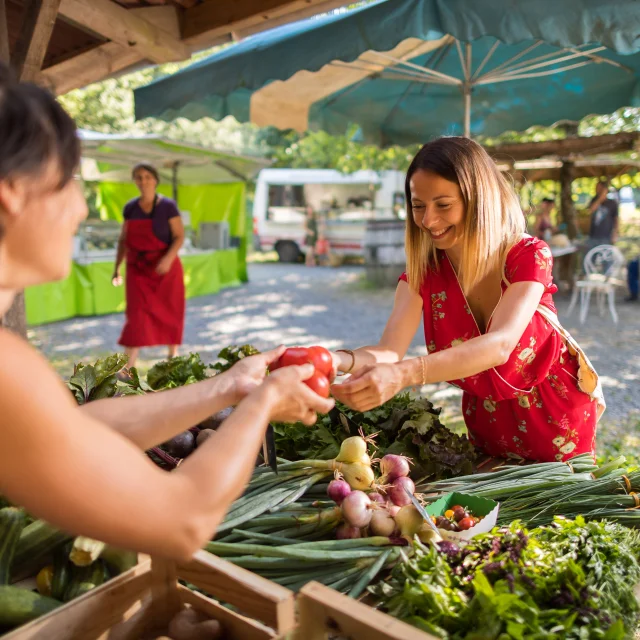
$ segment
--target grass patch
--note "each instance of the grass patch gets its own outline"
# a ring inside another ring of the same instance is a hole
[[[629,466],[640,467],[640,412],[632,412],[626,419],[618,421],[607,421],[601,422],[598,428],[596,451],[597,459],[599,464],[615,458],[621,455],[625,456]]]

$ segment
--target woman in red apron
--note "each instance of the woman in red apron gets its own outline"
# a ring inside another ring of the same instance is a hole
[[[407,269],[398,286],[393,310],[379,344],[334,355],[335,368],[354,375],[347,383],[333,386],[333,396],[358,411],[370,411],[406,387],[446,381],[463,390],[462,411],[473,444],[492,456],[545,461],[564,460],[581,453],[594,453],[597,422],[605,407],[598,376],[581,349],[559,323],[551,295],[558,290],[552,280],[552,254],[545,242],[524,234],[525,221],[516,194],[480,145],[466,138],[441,138],[424,146],[411,163],[406,179],[407,217],[406,245]],[[403,360],[422,318],[428,356]]]
[[[126,257],[126,321],[119,342],[129,357],[129,366],[134,366],[141,347],[167,345],[169,358],[175,356],[183,337],[185,306],[185,299],[183,271],[178,252],[184,241],[184,229],[176,204],[171,200],[156,193],[159,178],[154,166],[139,163],[133,170],[133,178],[141,194],[140,198],[131,201],[125,205],[123,228],[119,243],[113,281],[116,286],[122,282],[119,271],[122,262]]]

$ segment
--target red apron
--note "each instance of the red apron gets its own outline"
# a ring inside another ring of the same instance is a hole
[[[152,225],[152,216],[147,220],[128,220],[125,239],[127,265],[126,276],[126,321],[118,344],[127,347],[139,347],[163,345],[178,345],[182,343],[184,326],[185,304],[184,277],[180,260],[176,256],[168,273],[161,275],[155,272],[157,264],[167,251],[168,245],[154,235]]]

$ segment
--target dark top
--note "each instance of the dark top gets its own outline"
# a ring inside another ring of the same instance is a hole
[[[318,224],[315,215],[310,218],[306,218],[305,244],[307,246],[315,246],[318,238]]]
[[[158,200],[152,215],[152,227],[154,235],[161,241],[170,246],[172,237],[169,219],[181,216],[175,203],[173,200],[163,197]],[[135,198],[127,203],[124,208],[123,216],[126,221],[133,220],[148,220],[151,215],[144,212],[139,204],[139,198]]]
[[[605,199],[592,214],[589,236],[593,239],[611,242],[616,219],[618,218],[618,203],[610,199]],[[591,203],[595,202],[595,198],[592,198]]]

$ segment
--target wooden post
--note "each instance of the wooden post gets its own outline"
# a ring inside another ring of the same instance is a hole
[[[20,81],[34,82],[38,79],[51,35],[55,22],[60,0],[29,0],[26,6],[23,26],[11,59],[12,64]],[[12,305],[4,317],[0,318],[0,326],[7,328],[26,338],[27,334],[24,292],[19,292],[16,296]],[[9,44],[7,36],[5,0],[0,0],[0,55],[2,59],[8,61],[9,55]]]
[[[561,202],[560,212],[562,220],[567,226],[567,234],[570,239],[574,239],[577,234],[576,214],[572,198],[573,162],[563,159],[560,174]]]
[[[175,161],[172,166],[172,196],[174,201],[178,204],[178,175],[179,161]]]

